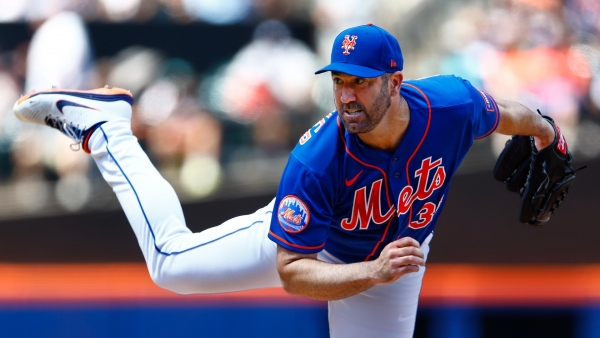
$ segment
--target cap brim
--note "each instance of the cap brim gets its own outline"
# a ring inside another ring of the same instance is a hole
[[[370,78],[377,77],[382,75],[386,72],[382,70],[378,70],[358,65],[345,63],[331,63],[325,67],[315,72],[315,74],[318,74],[329,71],[334,72],[338,72],[346,74],[353,76],[365,78]]]

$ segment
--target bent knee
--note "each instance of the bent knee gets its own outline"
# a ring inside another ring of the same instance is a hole
[[[151,271],[151,278],[156,285],[162,288],[175,293],[183,295],[191,294],[196,293],[202,293],[202,291],[197,289],[198,287],[195,288],[192,281],[183,274],[178,274],[167,271],[155,271],[153,274]]]

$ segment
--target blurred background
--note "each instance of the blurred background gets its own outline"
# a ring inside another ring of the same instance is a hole
[[[456,74],[498,98],[515,100],[553,117],[564,132],[577,166],[586,164],[566,202],[546,227],[537,230],[517,223],[519,200],[491,178],[491,170],[506,138],[495,135],[476,142],[460,169],[434,238],[414,337],[600,337],[600,253],[595,240],[600,236],[597,217],[600,153],[600,3],[596,0],[411,0],[0,0],[0,323],[8,336],[207,336],[274,336],[327,337],[326,304],[287,296],[279,290],[214,297],[182,297],[163,292],[151,284],[135,239],[115,197],[86,153],[70,150],[70,139],[49,128],[21,123],[12,115],[12,105],[25,92],[50,88],[91,89],[107,85],[129,89],[135,97],[133,131],[157,168],[174,187],[183,204],[188,224],[196,232],[267,204],[273,196],[290,151],[305,131],[334,108],[329,75],[314,76],[314,71],[328,63],[333,38],[346,27],[373,22],[397,36],[405,58],[405,78],[411,79],[440,74]]]

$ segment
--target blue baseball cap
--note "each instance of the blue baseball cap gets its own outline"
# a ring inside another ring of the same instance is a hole
[[[325,67],[314,73],[319,74],[328,71],[332,71],[339,72],[358,77],[369,78],[380,76],[387,72],[391,73],[403,70],[403,59],[400,46],[396,38],[382,28],[369,23],[370,24],[350,28],[343,31],[337,36],[334,42],[331,55],[331,63]]]

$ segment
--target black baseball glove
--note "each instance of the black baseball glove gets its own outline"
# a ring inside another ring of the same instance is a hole
[[[498,159],[494,169],[494,175],[495,179],[504,183],[510,191],[518,192],[522,198],[519,218],[520,222],[536,226],[544,225],[566,197],[575,178],[575,172],[586,167],[573,170],[572,165],[572,156],[568,149],[563,135],[550,117],[543,116],[553,126],[556,135],[553,143],[549,146],[540,151],[536,150],[533,137],[516,135],[511,138],[506,144]]]

